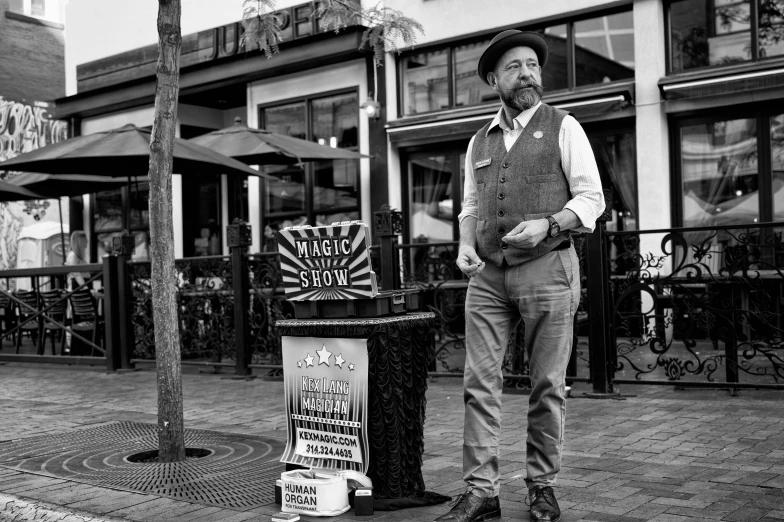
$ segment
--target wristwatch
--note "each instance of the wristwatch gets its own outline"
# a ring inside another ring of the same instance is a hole
[[[547,235],[551,238],[555,238],[560,232],[560,226],[553,216],[547,216],[546,218],[549,223],[549,227]]]

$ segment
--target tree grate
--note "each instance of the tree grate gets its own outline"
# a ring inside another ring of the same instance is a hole
[[[210,449],[213,453],[205,457],[174,463],[130,463],[125,458],[136,453],[157,449],[157,426],[143,423],[119,422],[71,432],[27,438],[0,444],[0,466],[25,471],[42,472],[56,477],[80,481],[100,486],[124,489],[213,506],[246,510],[274,503],[275,481],[286,468],[279,461],[285,442],[256,436],[185,429],[186,447]]]

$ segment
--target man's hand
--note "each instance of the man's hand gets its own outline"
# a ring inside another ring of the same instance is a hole
[[[512,230],[501,239],[505,243],[518,248],[528,249],[533,248],[539,244],[547,235],[549,228],[549,223],[547,219],[539,219],[530,221],[522,221]]]
[[[479,257],[473,247],[467,246],[460,246],[456,264],[463,273],[469,277],[481,274],[485,264]]]

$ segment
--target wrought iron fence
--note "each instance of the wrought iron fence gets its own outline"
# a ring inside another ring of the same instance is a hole
[[[432,341],[435,347],[435,358],[430,370],[462,375],[465,356],[465,324],[464,315],[468,281],[456,266],[459,242],[419,243],[397,245],[400,273],[400,280],[402,288],[414,288],[419,290],[423,308],[436,313],[436,319],[431,329]],[[509,340],[502,367],[505,388],[525,388],[528,384],[526,378],[529,374],[528,360],[525,349],[525,329],[522,320]],[[574,354],[568,372],[571,381],[578,378],[578,358],[583,360],[584,371],[580,373],[587,373],[587,351],[578,342],[577,331],[575,331]],[[582,321],[586,316],[581,307],[578,317]]]
[[[784,298],[784,244],[782,240],[783,222],[736,227],[728,226],[622,232],[605,232],[604,258],[609,265],[609,296],[612,322],[610,336],[613,353],[614,382],[660,382],[712,386],[739,383],[749,386],[778,385],[784,380],[784,334],[781,309]]]

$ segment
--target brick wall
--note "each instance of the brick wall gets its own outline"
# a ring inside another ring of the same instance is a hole
[[[62,26],[18,15],[8,12],[10,0],[0,0],[0,96],[19,101],[50,101],[65,95],[64,32]]]

